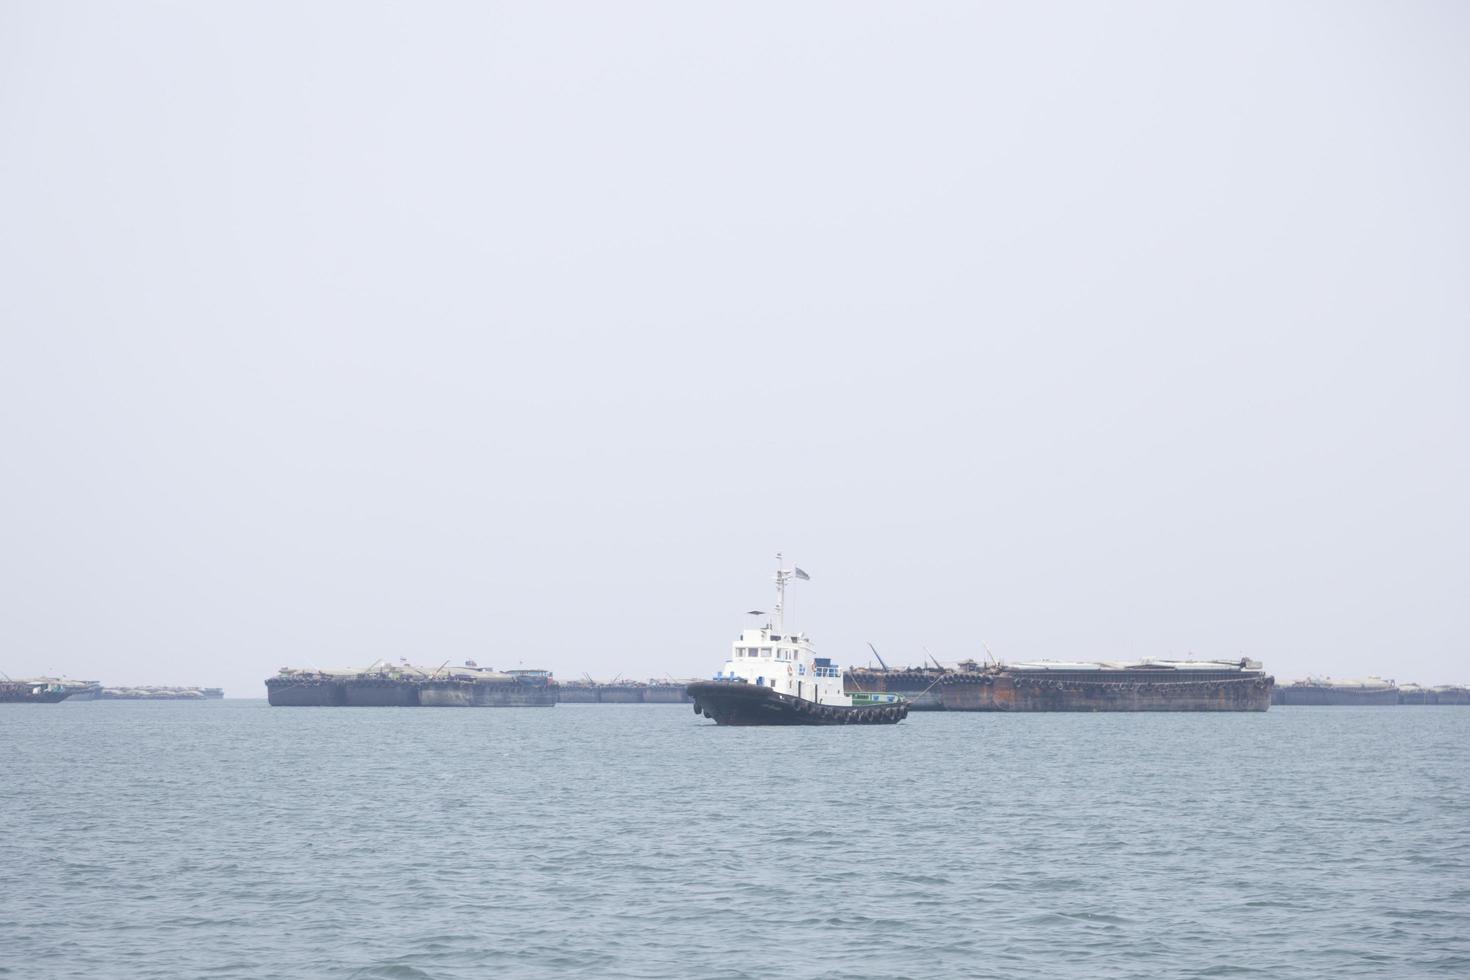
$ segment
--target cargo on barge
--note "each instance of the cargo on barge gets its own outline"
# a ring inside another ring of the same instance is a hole
[[[1274,679],[1263,672],[1260,662],[1243,659],[1236,661],[1173,661],[1101,662],[1041,661],[980,666],[971,661],[940,679],[936,687],[944,711],[1039,711],[1080,712],[1115,711],[1268,711]]]
[[[96,695],[96,700],[161,701],[202,701],[222,698],[222,690],[218,688],[151,686],[101,688]]]

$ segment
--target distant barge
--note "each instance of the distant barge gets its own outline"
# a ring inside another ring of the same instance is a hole
[[[221,688],[143,686],[141,687],[102,687],[95,695],[95,700],[122,700],[137,701],[141,700],[196,701],[220,699],[224,696]]]
[[[555,706],[558,698],[558,685],[549,671],[524,669],[497,671],[478,667],[472,660],[459,667],[428,670],[410,665],[392,666],[381,661],[360,670],[305,670],[287,667],[266,681],[269,703],[274,706],[449,707],[528,707]]]
[[[559,686],[559,699],[561,703],[688,703],[692,700],[687,691],[688,681],[669,681],[651,680],[646,683],[631,681],[600,682],[585,680],[561,682]]]
[[[1404,705],[1470,705],[1470,687],[1458,685],[1442,685],[1428,688],[1415,684],[1408,684],[1398,688],[1398,703]]]
[[[1363,705],[1391,706],[1401,704],[1400,689],[1392,682],[1375,676],[1359,679],[1337,680],[1330,678],[1308,678],[1277,687],[1272,698],[1274,704],[1283,705],[1336,706]]]
[[[980,665],[974,661],[962,661],[958,668],[907,668],[900,670],[855,669],[846,673],[847,690],[896,693],[930,710],[962,711],[1075,712],[1118,711],[1264,711],[1269,709],[1274,679],[1265,674],[1260,663],[1244,659],[1237,661],[1179,661],[1149,660],[1130,662],[1037,661],[1028,663]]]
[[[1239,661],[1200,661],[1076,662],[1045,661],[989,667],[950,674],[939,682],[940,700],[946,710],[996,711],[1129,712],[1158,711],[1268,711],[1274,679],[1264,673],[1259,662],[1243,659]]]

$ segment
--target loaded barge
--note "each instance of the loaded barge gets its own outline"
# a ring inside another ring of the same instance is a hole
[[[907,716],[910,704],[898,695],[886,693],[845,693],[841,669],[828,658],[816,657],[811,639],[804,633],[788,633],[784,627],[785,588],[792,579],[808,580],[809,576],[798,567],[782,568],[777,554],[777,597],[772,618],[763,628],[743,630],[733,644],[730,657],[712,680],[691,683],[687,687],[696,715],[703,715],[724,726],[822,726],[856,724],[895,724]]]
[[[1078,662],[1042,660],[1028,663],[979,665],[970,660],[940,678],[935,686],[942,709],[952,711],[1267,711],[1275,679],[1264,673],[1261,663],[1243,658],[1238,661],[1194,661]]]
[[[520,669],[501,672],[481,668],[472,660],[459,667],[428,670],[404,663],[398,667],[379,660],[366,668],[343,670],[307,670],[286,667],[266,682],[269,704],[275,706],[516,707],[556,705],[559,686],[549,671]]]
[[[1442,685],[1428,688],[1415,684],[1399,686],[1399,696],[1398,703],[1402,705],[1470,705],[1470,688],[1462,685]]]

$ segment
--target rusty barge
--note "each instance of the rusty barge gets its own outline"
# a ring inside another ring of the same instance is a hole
[[[1034,661],[1030,663],[979,665],[971,660],[938,679],[935,687],[943,711],[972,711],[1137,712],[1150,711],[1267,711],[1275,679],[1265,673],[1260,662],[1243,659],[1236,661],[1186,661],[1152,660],[1129,662]]]
[[[896,694],[907,700],[911,711],[932,711],[945,710],[940,700],[939,682],[953,671],[944,668],[931,666],[909,667],[889,669],[876,669],[869,667],[855,667],[847,669],[844,674],[844,690],[850,694]]]

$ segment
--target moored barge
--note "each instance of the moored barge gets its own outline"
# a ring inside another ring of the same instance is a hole
[[[558,700],[557,684],[548,670],[512,670],[501,672],[481,668],[468,661],[465,666],[437,672],[419,686],[419,703],[424,706],[443,707],[531,707],[554,706]]]
[[[1372,676],[1359,679],[1307,678],[1276,687],[1272,699],[1273,704],[1296,706],[1346,706],[1359,705],[1391,706],[1400,704],[1399,688],[1391,681]]]
[[[629,681],[598,682],[589,679],[564,682],[559,685],[559,702],[565,703],[654,704],[689,703],[691,699],[687,691],[688,681],[659,680],[653,679],[646,683]]]
[[[273,706],[389,707],[446,706],[488,707],[551,706],[558,702],[558,685],[549,671],[521,669],[500,672],[480,668],[470,660],[462,668],[428,670],[405,663],[397,666],[379,660],[367,668],[355,670],[331,670],[284,668],[266,682],[269,703]]]
[[[939,695],[938,682],[952,671],[939,667],[911,667],[875,669],[868,667],[849,667],[844,674],[844,690],[850,694],[882,693],[899,695],[908,701],[911,711],[938,711],[944,708]]]
[[[1041,661],[980,666],[971,661],[938,680],[939,701],[945,711],[1040,711],[1083,712],[1114,711],[1268,711],[1274,679],[1263,672],[1260,662],[1243,659],[1236,661],[1179,661],[1149,660],[1130,662]]]

